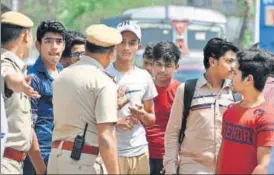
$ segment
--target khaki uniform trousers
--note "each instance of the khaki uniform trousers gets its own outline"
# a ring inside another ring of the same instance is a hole
[[[8,158],[3,157],[1,163],[1,174],[23,174],[23,162],[19,162]]]
[[[150,174],[149,160],[149,156],[148,152],[145,152],[145,153],[139,156],[131,157],[120,157],[118,158],[119,164],[119,170],[120,174]]]
[[[101,157],[96,155],[82,153],[81,156],[80,160],[74,160],[70,158],[71,152],[66,150],[61,149],[63,143],[64,142],[60,143],[57,149],[53,148],[52,148],[48,163],[47,172],[49,174],[107,174],[107,172]]]

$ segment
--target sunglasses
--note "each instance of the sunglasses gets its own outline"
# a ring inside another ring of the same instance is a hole
[[[75,57],[80,59],[81,57],[84,53],[85,52],[73,52],[75,53],[71,53],[71,57]]]

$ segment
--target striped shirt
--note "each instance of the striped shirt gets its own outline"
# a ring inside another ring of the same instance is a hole
[[[232,92],[230,88],[231,84],[229,80],[225,81],[221,90],[218,94],[214,93],[212,86],[207,81],[203,75],[198,80],[192,101],[190,112],[187,123],[184,140],[181,146],[180,159],[180,174],[185,174],[214,173],[218,154],[222,139],[221,133],[222,125],[222,117],[224,112],[230,104],[234,102]],[[164,164],[167,175],[168,174],[176,173],[176,163],[179,149],[178,139],[182,121],[184,92],[185,84],[182,84],[177,90],[173,104],[169,121],[167,127],[165,138],[165,147]]]
[[[265,98],[266,102],[273,106],[274,108],[274,79],[273,77],[269,77],[267,80],[266,85],[265,83],[265,87],[263,91]]]

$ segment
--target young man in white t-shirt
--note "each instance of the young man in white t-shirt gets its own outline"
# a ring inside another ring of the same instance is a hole
[[[118,111],[117,134],[119,164],[119,170],[121,174],[150,174],[148,151],[148,144],[146,139],[145,126],[149,126],[154,124],[155,120],[154,107],[153,98],[157,96],[157,92],[150,74],[146,71],[134,66],[134,62],[136,53],[141,47],[140,41],[141,39],[141,29],[136,23],[127,20],[119,23],[117,29],[121,32],[123,39],[122,43],[116,46],[116,60],[105,70],[117,79],[119,87],[126,87],[128,90],[126,94],[130,101],[130,102]]]

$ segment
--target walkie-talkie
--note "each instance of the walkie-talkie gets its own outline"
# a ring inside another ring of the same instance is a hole
[[[82,151],[85,141],[85,135],[87,130],[88,124],[89,123],[86,123],[84,131],[83,136],[77,135],[77,136],[74,141],[73,148],[71,152],[71,153],[70,157],[75,160],[79,160],[81,156]]]

